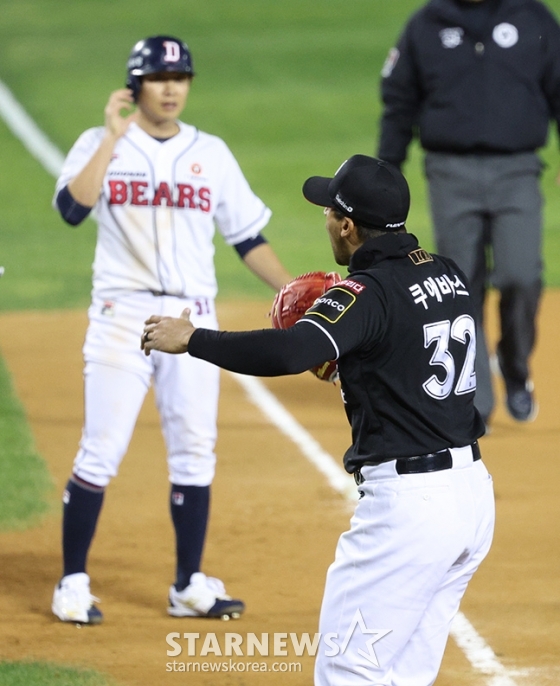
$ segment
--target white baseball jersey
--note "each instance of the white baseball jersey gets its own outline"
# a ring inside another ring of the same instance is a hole
[[[179,121],[180,133],[161,143],[132,122],[127,132],[117,143],[94,211],[98,224],[98,236],[94,264],[93,288],[95,294],[105,298],[115,297],[124,291],[147,291],[192,298],[203,297],[213,299],[217,292],[214,262],[213,236],[217,227],[227,244],[234,245],[257,235],[269,220],[271,212],[252,191],[231,151],[220,138],[200,131]],[[84,132],[69,152],[56,186],[56,195],[84,167],[99,146],[104,133],[104,127],[95,127]]]

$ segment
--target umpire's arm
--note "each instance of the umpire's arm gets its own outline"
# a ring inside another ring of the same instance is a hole
[[[384,108],[380,123],[379,145],[377,156],[400,167],[406,158],[407,149],[412,139],[420,108],[422,90],[413,48],[412,29],[410,23],[401,36],[396,47],[391,49],[382,71],[381,92]]]

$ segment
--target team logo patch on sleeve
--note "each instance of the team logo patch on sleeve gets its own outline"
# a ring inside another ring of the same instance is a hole
[[[326,320],[330,323],[336,323],[348,310],[356,301],[356,296],[352,293],[345,289],[337,287],[333,287],[322,296],[316,300],[311,308],[306,311],[305,316],[314,315]]]

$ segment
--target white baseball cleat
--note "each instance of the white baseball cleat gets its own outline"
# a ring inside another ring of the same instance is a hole
[[[239,618],[245,608],[244,602],[226,595],[224,584],[217,578],[209,577],[198,571],[191,576],[189,585],[183,591],[177,591],[174,585],[170,586],[168,614],[177,617],[196,617],[219,618],[226,620]]]
[[[64,576],[55,587],[52,604],[52,611],[61,621],[88,624],[98,624],[102,622],[103,616],[101,612],[93,603],[101,601],[90,593],[90,578],[85,572]]]

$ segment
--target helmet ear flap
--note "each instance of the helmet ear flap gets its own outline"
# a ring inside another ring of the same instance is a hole
[[[127,74],[126,87],[132,90],[132,94],[133,96],[134,102],[137,102],[141,87],[141,77],[131,74]]]

